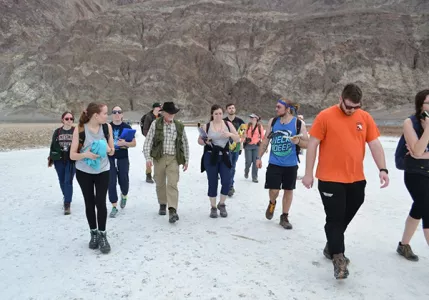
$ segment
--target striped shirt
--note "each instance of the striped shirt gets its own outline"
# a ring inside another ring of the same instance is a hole
[[[175,142],[177,137],[177,133],[176,128],[174,121],[172,123],[168,123],[164,121],[164,126],[163,131],[164,135],[163,148],[163,155],[176,155],[176,147]],[[156,123],[157,122],[153,121],[150,127],[143,146],[143,151],[146,161],[152,161],[150,154],[152,148],[154,136],[155,136],[155,131]],[[189,161],[189,146],[188,141],[185,130],[183,130],[182,142],[183,142],[185,158],[187,164]]]

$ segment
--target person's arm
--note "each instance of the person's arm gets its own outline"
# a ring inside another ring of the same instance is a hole
[[[420,139],[418,138],[417,134],[414,129],[411,119],[407,118],[403,124],[403,131],[407,146],[414,157],[420,157],[425,154],[425,150],[429,143],[429,118],[425,118],[425,123],[426,123],[424,132]]]
[[[376,138],[368,143],[368,145],[371,151],[374,161],[376,164],[379,170],[382,169],[386,169],[386,165],[385,156],[384,150],[381,143],[378,138]]]
[[[291,139],[291,142],[299,146],[303,149],[306,149],[308,145],[309,140],[308,135],[307,129],[305,124],[304,121],[300,121],[302,122],[300,130],[301,131],[297,134],[302,134],[302,136],[300,137],[295,138]]]
[[[313,174],[316,157],[317,153],[317,149],[322,141],[324,140],[327,132],[327,118],[323,112],[317,115],[311,127],[309,140],[307,144],[305,174],[307,187],[312,185],[313,181]],[[303,129],[304,126],[300,128]]]
[[[78,153],[79,139],[79,127],[76,127],[73,133],[72,144],[71,142],[70,151],[70,159],[76,161],[84,159],[84,158],[95,159],[100,156],[90,152],[90,149],[83,153]]]
[[[114,143],[113,136],[112,128],[110,124],[106,124],[108,125],[109,136],[108,143],[107,153],[109,156],[113,156],[115,153]]]
[[[258,156],[257,160],[258,159],[260,160],[268,148],[269,142],[269,137],[271,133],[271,123],[272,125],[273,118],[271,118],[268,123],[264,138],[263,138],[261,143],[259,147]]]
[[[189,161],[189,152],[190,154],[189,148],[189,144],[188,139],[187,137],[185,128],[184,127],[182,138],[182,142],[184,147],[185,163],[183,167],[183,170],[186,171],[188,167]]]
[[[261,123],[260,125],[260,132],[261,140],[263,140],[265,136],[264,129],[263,125]]]
[[[206,142],[204,141],[200,135],[199,134],[198,140],[198,144],[203,146],[206,145]],[[202,129],[207,133],[206,129],[206,125],[204,125],[203,124]]]
[[[154,135],[155,133],[155,122],[153,122],[150,127],[145,140],[143,147],[143,151],[146,161],[151,162],[152,160],[152,156],[151,158],[150,153],[152,148]]]
[[[239,143],[240,141],[240,137],[238,133],[237,132],[237,131],[234,126],[231,122],[227,121],[228,126],[230,130],[230,133],[229,131],[230,136],[233,140],[234,142]]]

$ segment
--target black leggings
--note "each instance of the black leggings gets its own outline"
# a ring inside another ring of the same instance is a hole
[[[404,173],[404,181],[407,188],[413,200],[413,203],[409,215],[411,217],[418,220],[422,219],[423,226],[424,230],[429,228],[429,177],[423,175],[405,172]]]
[[[105,231],[106,227],[107,214],[106,199],[109,183],[109,171],[104,172],[99,174],[90,174],[83,172],[79,170],[76,170],[76,178],[81,188],[84,198],[86,210],[86,215],[87,219],[90,229],[97,229],[97,222],[98,224],[98,229],[101,231]],[[96,214],[95,207],[97,208],[97,218]],[[94,192],[94,186],[95,188],[95,195]]]

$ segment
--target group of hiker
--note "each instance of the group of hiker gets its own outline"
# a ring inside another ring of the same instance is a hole
[[[234,182],[237,162],[244,149],[245,162],[244,177],[251,178],[254,183],[258,183],[258,170],[262,168],[262,156],[269,152],[264,188],[268,190],[269,199],[265,214],[268,220],[273,218],[278,197],[283,189],[281,213],[279,223],[285,229],[293,229],[289,215],[298,176],[299,155],[306,149],[305,174],[301,183],[307,188],[312,188],[314,181],[313,171],[318,151],[316,175],[318,179],[318,188],[326,215],[325,230],[327,242],[323,251],[324,256],[333,261],[335,279],[343,279],[349,276],[348,265],[350,261],[345,255],[344,233],[364,201],[366,184],[363,165],[367,143],[379,172],[381,188],[389,186],[389,177],[383,148],[379,139],[380,133],[372,116],[362,109],[362,91],[356,84],[349,84],[344,87],[337,104],[323,110],[316,117],[308,133],[302,115],[298,114],[299,105],[286,98],[278,99],[275,107],[276,115],[270,119],[265,130],[260,122],[261,118],[254,113],[250,114],[248,123],[237,117],[235,104],[231,103],[223,107],[216,104],[211,107],[209,123],[199,125],[198,143],[203,149],[200,166],[207,176],[210,209],[209,218],[227,217],[226,200],[235,194]],[[103,254],[111,251],[106,234],[106,222],[107,216],[106,199],[107,191],[113,207],[109,217],[115,217],[118,211],[116,205],[119,200],[116,189],[117,181],[121,189],[120,206],[125,208],[129,186],[129,167],[128,148],[136,146],[136,141],[127,142],[120,138],[122,130],[131,127],[123,122],[123,110],[117,105],[112,110],[112,122],[107,125],[108,109],[104,104],[90,103],[80,117],[78,127],[73,127],[74,115],[68,111],[62,115],[63,126],[53,133],[48,165],[55,165],[64,199],[64,213],[69,215],[73,192],[72,183],[75,172],[85,200],[86,213],[91,235],[89,247],[93,249],[99,248]],[[184,124],[174,118],[180,110],[173,102],[153,103],[151,111],[142,117],[140,124],[142,133],[145,137],[143,151],[146,162],[146,182],[155,183],[160,215],[169,215],[168,221],[173,224],[179,220],[178,208],[179,198],[178,184],[181,166],[184,172],[188,169],[190,156],[189,145]],[[404,135],[398,144],[397,161],[402,157],[405,184],[413,200],[413,204],[406,224],[403,237],[397,248],[397,252],[409,260],[418,261],[409,244],[413,234],[422,218],[425,237],[429,245],[429,191],[424,183],[429,183],[429,124],[429,89],[417,93],[415,100],[415,114],[404,121]],[[221,186],[218,200],[219,181]]]

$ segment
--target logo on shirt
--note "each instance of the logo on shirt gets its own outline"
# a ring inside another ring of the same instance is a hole
[[[283,157],[288,156],[292,153],[292,144],[290,140],[291,135],[292,137],[292,132],[288,130],[278,130],[273,133],[271,143],[271,152],[275,155],[279,157]]]
[[[363,126],[361,122],[357,122],[356,125],[357,131],[362,131],[363,130]]]

